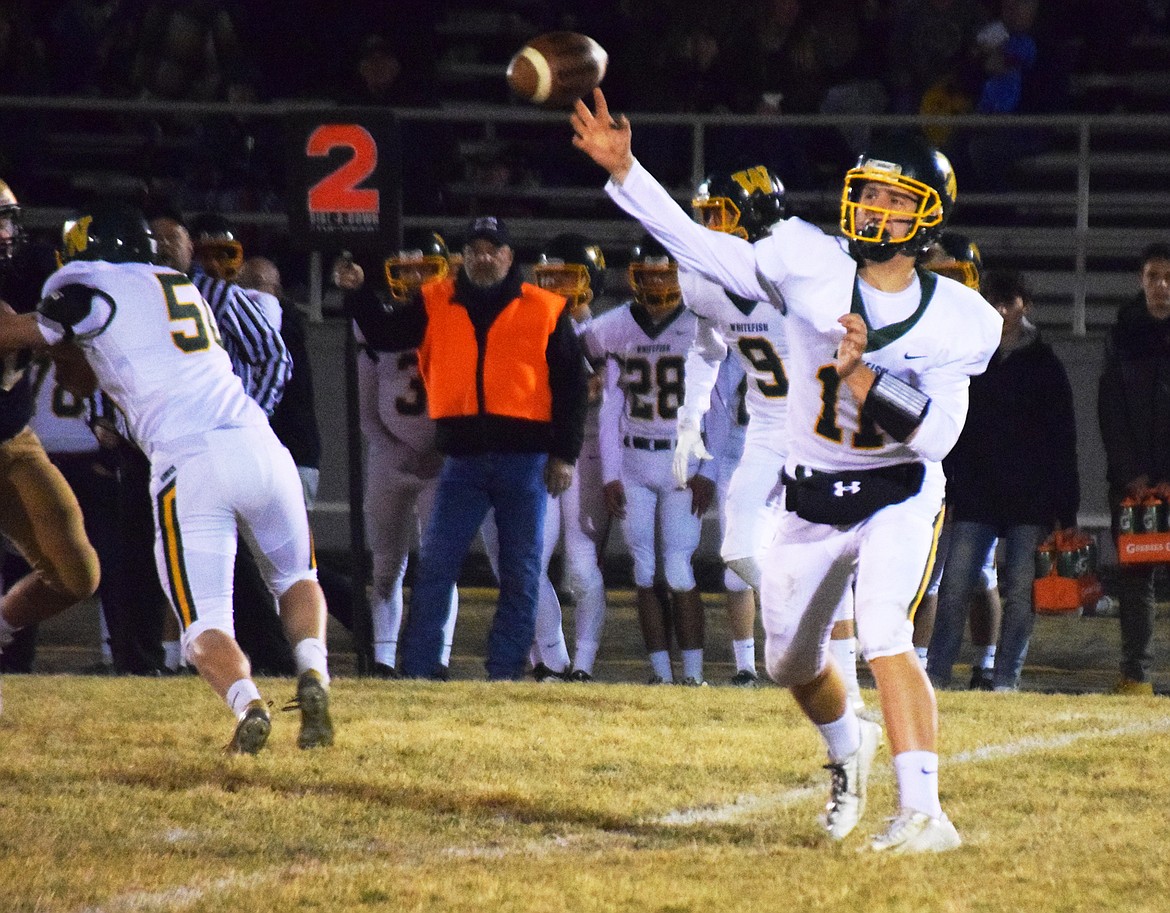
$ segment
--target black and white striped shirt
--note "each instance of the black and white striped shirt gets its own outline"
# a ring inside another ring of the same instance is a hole
[[[213,278],[196,266],[191,271],[192,280],[211,308],[219,329],[223,346],[230,358],[234,372],[240,377],[246,393],[262,407],[266,414],[271,415],[279,402],[292,371],[292,360],[278,329],[271,324],[257,305],[245,293],[241,287],[229,281]]]

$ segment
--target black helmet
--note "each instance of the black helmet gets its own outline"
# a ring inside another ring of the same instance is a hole
[[[244,255],[243,248],[231,223],[220,213],[209,212],[197,215],[191,222],[189,231],[192,239],[195,258],[209,275],[219,279],[234,280],[243,263]]]
[[[874,140],[845,177],[841,202],[840,229],[849,240],[849,250],[857,259],[885,262],[900,252],[918,256],[940,237],[955,205],[957,190],[954,172],[946,156],[928,144],[920,134],[907,131],[897,131]],[[862,203],[866,186],[874,183],[886,186],[913,197],[915,210],[905,214]],[[890,221],[910,221],[910,228],[896,236],[890,231]],[[868,214],[860,226],[858,216]]]
[[[406,229],[403,234],[403,240],[400,248],[384,260],[385,277],[392,296],[398,301],[405,301],[426,282],[446,277],[450,270],[449,251],[444,239],[437,231],[426,229]]]
[[[0,261],[9,261],[26,239],[21,218],[21,209],[14,193],[6,182],[0,179],[0,223],[7,223],[8,237],[0,239]]]
[[[982,270],[981,254],[976,244],[965,235],[954,232],[944,232],[940,239],[927,251],[927,259],[922,263],[927,269],[960,282],[976,291],[980,290],[980,281]]]
[[[629,267],[629,280],[636,301],[654,314],[673,310],[681,300],[677,261],[658,240],[646,233],[632,249]]]
[[[605,258],[600,247],[579,234],[565,233],[552,238],[541,252],[534,267],[534,278],[537,285],[566,297],[570,313],[588,306],[603,289]]]
[[[692,209],[707,228],[736,235],[753,242],[767,235],[772,225],[785,216],[785,188],[779,178],[762,164],[729,173],[717,173],[707,176],[698,186],[692,201]]]
[[[65,263],[73,260],[102,261],[117,263],[131,262],[153,263],[157,250],[155,238],[141,211],[136,207],[119,203],[99,203],[63,223],[61,259]]]

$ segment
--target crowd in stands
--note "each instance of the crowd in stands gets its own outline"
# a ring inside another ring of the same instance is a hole
[[[343,104],[427,107],[464,102],[510,103],[503,79],[446,79],[461,63],[502,66],[524,38],[562,27],[591,34],[610,52],[607,94],[621,110],[742,114],[959,113],[1059,112],[1071,110],[1070,74],[1086,68],[1113,72],[1130,65],[1126,45],[1136,34],[1168,35],[1168,4],[1154,0],[1122,0],[1106,5],[1086,0],[1042,4],[1034,0],[763,0],[731,5],[685,0],[613,0],[400,2],[390,5],[333,4],[315,0],[292,4],[261,0],[65,0],[47,14],[32,0],[2,0],[0,9],[0,95],[237,102],[297,99]],[[44,179],[30,161],[39,130],[152,131],[158,136],[149,163],[155,174],[177,169],[191,208],[280,209],[277,125],[267,119],[215,118],[192,123],[157,118],[145,125],[129,117],[41,115],[1,108],[0,169],[39,202],[53,193],[20,182],[22,170]],[[802,133],[796,142],[778,142],[775,129],[736,136],[738,147],[778,148],[772,163],[792,189],[810,185],[822,170],[832,174],[866,139],[865,129]],[[968,189],[993,182],[1002,170],[987,165],[1036,148],[1035,136],[932,136],[952,155]],[[516,179],[550,181],[507,144],[488,163],[452,164],[450,176],[467,178],[500,165]],[[685,163],[655,162],[666,181],[689,179]],[[167,159],[168,138],[179,154]]]

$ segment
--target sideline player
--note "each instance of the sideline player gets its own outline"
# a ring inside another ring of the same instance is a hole
[[[786,219],[757,244],[696,225],[633,156],[629,119],[611,117],[603,92],[594,89],[595,114],[579,100],[571,117],[575,145],[611,174],[606,189],[615,201],[657,234],[683,263],[748,300],[768,300],[787,309],[790,449],[785,466],[785,511],[764,568],[761,598],[769,675],[787,688],[826,741],[831,777],[830,799],[823,825],[836,841],[852,833],[864,810],[868,772],[882,736],[880,727],[855,715],[827,645],[833,614],[846,588],[854,583],[859,642],[877,683],[894,759],[901,809],[885,831],[870,842],[870,850],[898,853],[950,850],[962,841],[938,802],[937,701],[912,647],[912,615],[930,572],[943,511],[944,477],[940,461],[955,443],[966,417],[969,377],[983,371],[999,343],[1001,319],[974,292],[951,280],[917,269],[917,257],[941,234],[956,199],[956,182],[948,160],[915,134],[892,134],[874,141],[843,180],[839,239],[799,219]]]
[[[344,306],[353,323],[360,350],[357,359],[360,428],[366,441],[364,515],[372,562],[372,593],[373,675],[387,679],[397,678],[397,651],[404,610],[403,587],[411,548],[416,544],[433,506],[442,457],[436,446],[434,422],[427,413],[426,393],[419,375],[417,350],[396,351],[385,326],[387,312],[407,303],[428,280],[443,278],[450,273],[450,254],[444,238],[434,230],[406,230],[400,247],[383,260],[384,290],[366,282],[364,268],[344,255],[335,261],[332,272],[334,283],[345,293]],[[444,626],[440,668],[448,669],[458,611],[458,590],[452,589],[450,611]]]
[[[295,705],[301,710],[300,748],[332,744],[325,637],[325,601],[317,580],[300,480],[288,451],[276,439],[261,408],[247,396],[218,340],[218,330],[207,304],[188,277],[168,267],[151,265],[156,245],[141,212],[125,206],[102,203],[64,224],[62,257],[66,264],[47,280],[36,313],[0,317],[0,351],[39,347],[72,340],[82,349],[98,383],[126,415],[132,435],[150,457],[156,528],[156,561],[183,629],[184,652],[238,719],[228,750],[256,754],[266,742],[271,728],[270,714],[251,676],[249,662],[233,637],[232,570],[238,530],[254,547],[270,589],[279,601],[282,621],[296,657],[298,677]]]
[[[660,529],[665,576],[673,597],[677,635],[683,667],[683,684],[703,685],[704,616],[691,561],[700,541],[701,517],[709,504],[700,502],[700,489],[678,488],[671,473],[677,413],[683,401],[685,356],[695,332],[696,318],[683,306],[675,259],[649,234],[633,250],[628,274],[635,299],[596,318],[584,341],[590,360],[605,363],[605,389],[598,423],[605,496],[610,515],[620,520],[633,561],[638,614],[652,672],[651,683],[673,683],[670,651],[670,623],[654,590],[656,559],[656,525]]]

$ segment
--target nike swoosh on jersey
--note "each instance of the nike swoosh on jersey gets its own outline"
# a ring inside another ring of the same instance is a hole
[[[920,359],[928,356],[925,354],[913,354],[905,353],[904,358],[908,360],[913,359]]]

